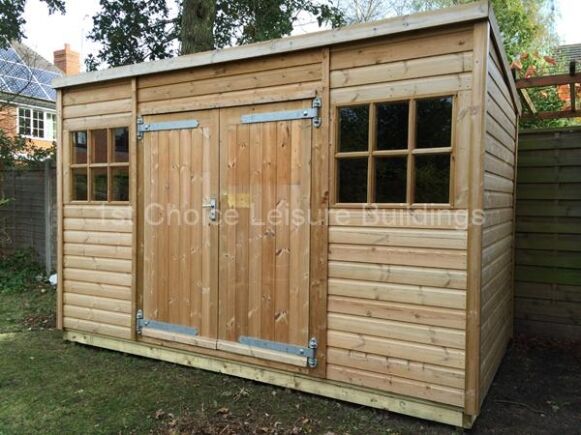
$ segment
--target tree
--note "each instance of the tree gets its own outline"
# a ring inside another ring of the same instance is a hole
[[[214,0],[184,0],[181,22],[181,44],[182,42],[181,54],[187,54],[214,49],[214,34],[213,30],[216,14],[216,4]]]
[[[26,22],[23,16],[26,3],[26,0],[0,0],[0,48],[6,48],[11,40],[16,40],[20,41],[23,37],[23,28]],[[40,0],[48,6],[50,15],[56,12],[65,13],[65,0]]]
[[[89,39],[102,44],[103,48],[94,56],[90,56],[86,62],[87,69],[94,70],[104,63],[110,66],[124,65],[175,56],[179,51],[183,54],[211,49],[266,40],[285,36],[291,33],[300,13],[308,12],[316,19],[319,25],[330,23],[333,27],[343,24],[342,15],[336,7],[324,0],[320,2],[308,0],[185,0],[178,2],[175,15],[171,16],[166,0],[101,0],[101,9],[93,18],[93,28],[89,35]]]

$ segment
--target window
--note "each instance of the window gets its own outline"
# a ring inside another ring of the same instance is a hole
[[[76,201],[117,202],[129,202],[129,135],[128,128],[116,128],[114,129],[98,129],[87,131],[77,131],[71,133],[71,200]]]
[[[336,156],[336,202],[341,204],[354,203],[375,203],[401,205],[424,204],[449,204],[452,144],[452,127],[453,97],[448,96],[399,102],[379,103],[342,107],[338,111],[339,124]]]
[[[18,131],[21,136],[23,136],[47,140],[56,140],[56,115],[55,113],[23,107],[18,108]]]

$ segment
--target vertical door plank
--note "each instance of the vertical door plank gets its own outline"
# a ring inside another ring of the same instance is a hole
[[[298,268],[299,272],[299,291],[297,297],[299,302],[297,320],[299,330],[298,343],[302,345],[307,344],[309,337],[309,314],[310,302],[309,298],[310,270],[310,260],[311,256],[310,247],[310,212],[311,190],[311,165],[310,158],[312,139],[312,125],[310,121],[300,121],[301,126],[300,131],[301,138],[298,145],[301,147],[300,158],[301,163],[300,180],[300,204],[301,216],[305,216],[299,229],[299,239],[300,243],[299,252],[300,263]]]
[[[203,315],[202,303],[203,281],[202,271],[204,250],[202,244],[202,222],[203,217],[208,211],[202,207],[203,202],[203,163],[204,159],[203,136],[201,130],[193,130],[191,134],[192,140],[192,145],[191,162],[192,170],[190,180],[192,187],[192,202],[195,208],[195,213],[192,214],[194,220],[188,226],[190,233],[190,260],[189,264],[191,268],[189,287],[190,295],[192,302],[190,313],[190,324],[197,328],[201,327]]]
[[[180,229],[179,227],[179,284],[181,299],[177,301],[180,313],[179,319],[170,319],[183,325],[198,326],[191,323],[192,321],[190,314],[192,307],[192,299],[189,291],[191,279],[191,270],[190,266],[191,256],[192,233],[196,229],[187,222],[183,221]],[[191,192],[192,184],[191,180],[192,174],[192,139],[193,131],[189,130],[181,130],[179,133],[180,163],[180,198],[179,203],[180,217],[185,219],[187,210],[192,207]]]
[[[249,165],[250,175],[249,179],[250,211],[248,276],[249,284],[248,309],[248,335],[255,337],[259,337],[261,333],[261,319],[262,263],[261,259],[263,226],[262,205],[263,150],[262,133],[262,128],[260,124],[252,124],[250,127],[249,154]]]
[[[151,275],[154,269],[152,261],[153,248],[152,243],[152,227],[150,224],[150,220],[152,197],[152,189],[156,188],[152,175],[152,142],[155,135],[149,134],[144,136],[142,143],[143,173],[143,178],[145,181],[143,188],[143,209],[146,216],[144,216],[143,237],[143,271],[144,275],[143,286],[143,311],[146,318],[152,318],[153,309],[152,286]]]
[[[290,169],[291,153],[290,122],[278,122],[277,131],[276,180],[276,215],[277,219],[276,232],[275,287],[275,341],[288,342],[289,336],[289,325],[288,321],[289,303],[290,249],[289,203],[290,199]]]
[[[238,161],[236,176],[237,188],[236,201],[237,220],[235,257],[236,269],[235,292],[236,293],[235,306],[235,340],[242,335],[247,335],[248,317],[249,278],[248,269],[249,225],[249,141],[250,125],[239,125],[237,135],[237,163]]]
[[[274,340],[274,299],[275,279],[276,229],[272,216],[276,206],[276,159],[277,127],[276,123],[262,124],[262,142],[263,152],[262,165],[263,169],[262,178],[262,218],[264,225],[262,229],[261,270],[262,289],[261,314],[261,332],[260,337],[270,340]]]
[[[169,311],[168,306],[168,285],[169,259],[168,238],[169,234],[167,222],[167,216],[169,197],[169,154],[168,150],[169,144],[169,138],[167,133],[158,133],[159,141],[159,177],[158,190],[160,209],[160,220],[157,226],[158,230],[158,253],[157,257],[158,265],[158,272],[156,288],[158,303],[158,320],[167,320]]]
[[[169,142],[167,147],[169,155],[169,184],[168,189],[169,199],[168,206],[169,210],[168,219],[169,254],[168,258],[169,262],[168,278],[169,310],[168,317],[164,320],[172,323],[178,323],[180,318],[180,305],[183,298],[182,290],[179,286],[179,268],[180,264],[179,257],[180,235],[180,171],[181,162],[180,158],[179,135],[179,131],[169,131]]]

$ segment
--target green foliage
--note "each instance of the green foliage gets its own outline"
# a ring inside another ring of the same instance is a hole
[[[23,28],[26,22],[23,16],[26,3],[26,0],[0,0],[0,47],[6,48],[9,42],[14,39],[19,41],[24,37]],[[39,0],[48,6],[50,15],[56,12],[65,14],[65,0]]]
[[[14,293],[23,292],[31,289],[37,287],[42,284],[44,274],[42,266],[38,263],[35,252],[31,249],[25,249],[6,256],[0,256],[0,294],[5,293]]]
[[[39,164],[48,158],[52,158],[55,154],[56,150],[55,144],[48,148],[43,148],[36,145],[28,139],[19,136],[13,137],[7,134],[4,130],[0,129],[0,171],[13,167],[22,167],[26,165],[30,166]]]
[[[96,70],[102,64],[117,66],[171,57],[178,54],[180,43],[186,41],[185,52],[206,49],[207,44],[196,45],[189,40],[191,35],[181,27],[183,14],[195,14],[200,11],[183,11],[184,7],[198,7],[202,2],[178,2],[177,15],[172,16],[165,0],[101,0],[101,9],[93,18],[93,27],[88,38],[103,45],[97,54],[88,57],[86,64],[87,70]],[[215,0],[215,17],[213,29],[214,48],[222,48],[227,46],[250,43],[283,37],[291,33],[300,13],[308,12],[320,25],[328,23],[335,27],[344,24],[343,16],[338,8],[325,1],[297,0]],[[192,28],[190,33],[194,33],[200,29]],[[198,34],[193,40],[202,40]]]

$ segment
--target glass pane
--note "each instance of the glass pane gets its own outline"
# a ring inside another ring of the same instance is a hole
[[[87,131],[79,131],[73,133],[73,164],[87,164]]]
[[[449,203],[450,177],[450,161],[451,159],[448,153],[443,155],[424,155],[415,157],[415,172],[416,176],[415,197],[415,203]]]
[[[87,170],[84,168],[77,168],[72,170],[72,200],[79,201],[85,201],[88,199],[87,180]]]
[[[114,162],[129,162],[129,135],[128,128],[118,128],[114,130],[114,149],[113,156]]]
[[[92,184],[91,187],[92,191],[91,196],[91,200],[96,201],[107,201],[107,168],[92,168],[91,171]]]
[[[378,104],[376,108],[377,122],[377,149],[380,150],[406,149],[408,145],[408,139],[409,103],[384,104]]]
[[[367,203],[367,192],[368,158],[349,158],[347,159],[341,159],[337,160],[338,168],[338,187],[337,202],[342,203]]]
[[[406,203],[406,197],[407,161],[407,157],[397,157],[395,158],[379,158],[375,159],[375,187],[376,195],[375,202],[380,203]]]
[[[107,129],[102,129],[100,130],[92,130],[91,133],[92,142],[91,147],[91,163],[107,163]]]
[[[129,176],[128,167],[121,167],[117,168],[112,168],[112,201],[129,201]]]
[[[452,114],[452,97],[420,100],[417,101],[417,116],[416,127],[417,133],[416,148],[426,148],[447,147],[451,146]]]
[[[339,113],[340,121],[339,148],[339,152],[362,151],[368,151],[369,123],[369,105],[363,105],[361,106],[345,107],[341,108]]]

